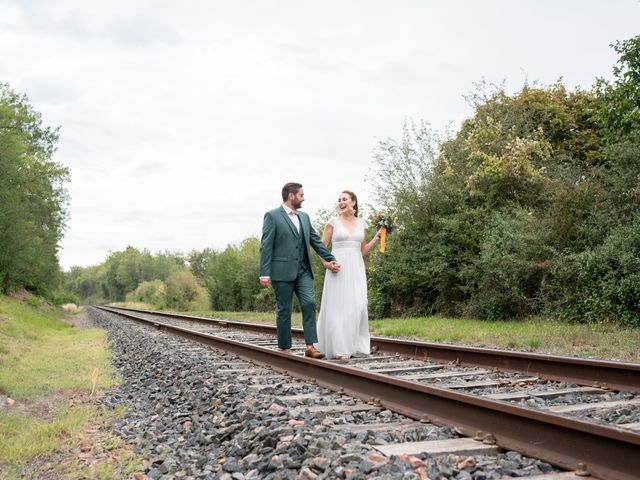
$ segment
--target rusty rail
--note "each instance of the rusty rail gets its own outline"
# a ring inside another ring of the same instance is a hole
[[[625,391],[640,393],[640,363],[621,362],[552,355],[484,348],[452,345],[429,342],[396,339],[381,337],[371,337],[371,346],[380,352],[436,361],[444,363],[454,362],[462,365],[489,368],[510,372],[519,372],[530,375],[536,375],[543,379],[561,381],[586,386],[596,386]],[[262,324],[224,320],[173,313],[117,307],[117,309],[212,324],[243,330],[275,334],[275,326]],[[294,338],[303,338],[302,329],[293,329]]]
[[[105,310],[235,354],[243,358],[264,364],[294,376],[313,379],[322,385],[364,399],[375,398],[382,406],[415,419],[426,419],[436,424],[456,427],[461,433],[471,436],[480,431],[493,436],[500,447],[535,457],[569,470],[580,468],[603,480],[636,480],[640,471],[640,434],[558,415],[512,405],[506,402],[487,399],[406,381],[323,361],[314,360],[166,324],[107,307],[97,307]]]

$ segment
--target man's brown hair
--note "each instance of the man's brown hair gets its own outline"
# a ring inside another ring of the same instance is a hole
[[[284,185],[282,189],[282,196],[283,202],[287,202],[289,195],[289,193],[293,193],[295,195],[302,188],[302,184],[293,182],[289,182]]]

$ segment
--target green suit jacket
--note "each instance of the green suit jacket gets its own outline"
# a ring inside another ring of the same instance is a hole
[[[260,252],[260,276],[270,277],[272,281],[294,281],[298,274],[300,255],[304,254],[308,256],[309,265],[311,266],[311,247],[323,258],[332,262],[335,258],[324,245],[312,226],[308,215],[298,209],[298,216],[301,228],[299,232],[287,214],[282,206],[267,212],[264,216]],[[306,247],[306,252],[299,252],[299,234],[304,236]]]

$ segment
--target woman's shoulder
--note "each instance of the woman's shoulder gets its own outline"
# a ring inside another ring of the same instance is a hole
[[[335,227],[336,224],[339,220],[337,216],[333,216],[335,217],[331,217],[328,221],[327,224],[333,226],[331,227]]]

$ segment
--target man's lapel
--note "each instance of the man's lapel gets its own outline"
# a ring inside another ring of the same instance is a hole
[[[309,226],[308,217],[303,213],[299,212],[298,214],[299,222],[300,220],[301,231],[304,237],[305,241],[309,238],[309,234],[308,227]]]
[[[289,216],[281,205],[280,209],[281,213],[285,219],[285,221],[289,226],[292,231],[293,235],[297,237],[299,236],[299,233],[296,227]]]

